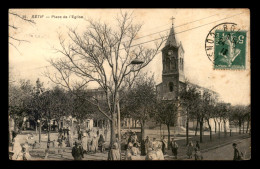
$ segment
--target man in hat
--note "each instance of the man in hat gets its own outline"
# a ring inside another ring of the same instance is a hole
[[[79,146],[78,142],[75,142],[75,145],[72,149],[72,155],[75,161],[76,160],[82,160],[83,157],[84,159],[84,155],[83,150],[81,146]]]
[[[178,145],[174,139],[173,137],[172,140],[170,144],[172,151],[172,153],[175,158],[176,159],[177,159],[178,149]]]
[[[237,149],[237,144],[236,143],[232,143],[234,144],[232,145],[234,150],[234,155],[233,160],[236,161],[242,160],[242,158],[243,154]]]

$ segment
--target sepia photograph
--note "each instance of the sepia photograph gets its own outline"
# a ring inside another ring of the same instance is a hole
[[[16,161],[145,161],[155,160],[166,161],[238,161],[251,159],[251,94],[250,9],[244,8],[124,8],[63,8],[39,8],[9,8],[8,13],[8,140],[9,159]]]

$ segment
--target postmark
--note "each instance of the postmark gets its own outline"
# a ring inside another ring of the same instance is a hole
[[[205,43],[205,50],[208,57],[213,63],[214,69],[225,69],[238,70],[242,70],[246,68],[246,34],[247,32],[239,29],[237,24],[236,23],[226,22],[227,23],[222,23],[217,25],[210,30],[206,38]]]

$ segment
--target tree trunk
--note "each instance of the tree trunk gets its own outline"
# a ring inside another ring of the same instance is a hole
[[[203,131],[203,120],[201,120],[200,123],[200,143],[204,142],[203,141],[202,137]]]
[[[241,120],[239,120],[239,134],[241,134],[241,127],[242,123],[241,125]]]
[[[50,140],[50,124],[51,126],[50,121],[49,119],[48,122],[49,120],[48,125],[48,143]]]
[[[140,139],[141,145],[141,155],[145,155],[145,151],[144,150],[146,149],[142,148],[146,146],[144,145],[145,141],[145,120],[143,120],[141,121],[140,119],[141,125],[141,141]]]
[[[220,128],[221,124],[222,123],[218,122],[219,130],[219,140],[220,138],[220,131],[221,133]]]
[[[226,120],[223,120],[224,124],[224,134],[226,138],[227,135],[226,124]]]
[[[41,125],[42,121],[40,119],[39,126],[39,143],[41,143]]]
[[[215,119],[213,118],[215,126],[215,133],[217,133],[217,123]]]
[[[197,136],[197,133],[199,121],[197,118],[197,122],[195,132],[195,136]]]
[[[186,127],[186,145],[190,144],[189,143],[189,118],[187,114]]]
[[[110,127],[111,133],[110,146],[111,148],[113,144],[116,140],[116,133],[115,132],[116,128],[116,124],[115,126],[116,122],[116,115],[114,112],[112,115],[112,120],[110,121],[110,125],[111,129]]]
[[[167,124],[168,136],[168,150],[170,150],[170,124]]]
[[[208,118],[207,120],[210,132],[210,141],[212,141],[212,131],[211,126]]]
[[[246,133],[248,133],[249,126],[250,120],[247,121],[247,126]]]
[[[244,133],[244,120],[243,122],[243,135]]]
[[[121,161],[121,123],[120,110],[120,106],[118,101],[117,104],[117,109],[118,123],[118,137],[119,145],[120,159]]]

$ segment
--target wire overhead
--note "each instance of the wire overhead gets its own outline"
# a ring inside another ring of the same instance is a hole
[[[216,22],[227,19],[233,17],[240,15],[245,12],[241,12],[243,13],[240,13],[227,17],[217,20],[211,22],[195,27],[182,31],[175,33],[174,34],[174,35],[186,32],[202,27],[213,23]],[[152,42],[158,40],[160,40],[162,38],[169,37],[167,36],[169,35],[158,38],[147,41],[142,42],[137,44],[135,44],[129,47],[134,47],[140,45]],[[208,18],[219,14],[216,14],[203,18],[196,20],[183,24],[173,27],[175,28],[185,25],[195,22]],[[167,30],[164,30],[157,32],[147,35],[145,35],[136,39],[133,40],[135,40],[155,34],[161,33],[162,32],[167,31],[170,29],[165,29]],[[29,69],[26,71],[30,70],[34,70],[44,68],[50,67],[53,65],[48,65],[44,66],[38,67],[31,69]],[[84,59],[77,59],[73,61],[79,61]],[[118,50],[122,50],[125,48],[122,48]]]

